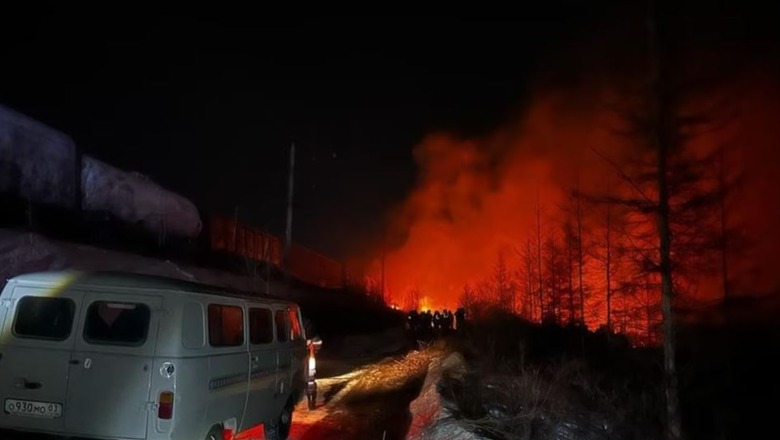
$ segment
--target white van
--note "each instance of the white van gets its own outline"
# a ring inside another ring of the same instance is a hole
[[[240,432],[262,423],[268,440],[284,440],[289,434],[293,408],[305,391],[307,376],[307,348],[300,312],[296,304],[278,299],[233,295],[208,286],[149,276],[114,273],[47,272],[19,276],[8,281],[0,297],[0,404],[0,429],[99,439],[153,439],[209,440],[228,439]]]

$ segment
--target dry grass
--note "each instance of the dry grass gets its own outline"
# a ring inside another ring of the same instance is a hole
[[[400,357],[386,360],[363,370],[340,391],[333,399],[334,404],[341,401],[359,400],[362,396],[366,396],[392,392],[405,387],[412,381],[418,380],[426,374],[430,363],[433,359],[442,356],[446,349],[443,344],[437,344],[410,352]]]
[[[577,329],[545,328],[498,318],[485,323],[475,323],[471,333],[463,340],[461,349],[468,354],[471,374],[461,381],[449,380],[441,393],[456,406],[453,416],[469,429],[489,438],[504,440],[554,439],[558,440],[659,439],[661,431],[662,397],[652,357],[612,343],[602,336],[584,333]]]

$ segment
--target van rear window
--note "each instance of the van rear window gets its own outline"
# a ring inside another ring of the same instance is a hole
[[[151,312],[148,306],[144,304],[120,302],[96,301],[91,303],[88,309],[85,323],[84,338],[88,343],[111,345],[141,345],[146,341]]]
[[[273,332],[273,324],[272,313],[270,309],[258,308],[251,308],[249,312],[250,338],[250,343],[254,345],[257,344],[265,344],[273,342],[274,333]]]
[[[211,304],[208,307],[209,331],[209,342],[212,347],[227,347],[244,345],[244,334],[243,311],[241,307]]]
[[[17,309],[13,330],[16,336],[30,338],[52,340],[64,340],[68,338],[71,332],[75,308],[75,304],[70,298],[43,297],[27,296],[20,299]]]
[[[303,339],[303,331],[300,322],[298,318],[298,309],[295,307],[288,309],[288,313],[291,326],[291,334],[292,340],[298,341]]]
[[[275,319],[277,339],[280,342],[286,342],[290,340],[290,333],[288,316],[286,311],[278,310],[275,314]]]

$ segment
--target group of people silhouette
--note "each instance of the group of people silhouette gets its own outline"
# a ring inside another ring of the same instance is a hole
[[[459,308],[454,313],[448,309],[432,311],[431,310],[421,311],[413,310],[408,312],[406,328],[421,337],[430,336],[441,336],[462,329],[465,322],[466,316],[465,309]]]

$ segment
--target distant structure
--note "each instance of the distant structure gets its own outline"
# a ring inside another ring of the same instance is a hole
[[[283,262],[283,240],[279,237],[259,229],[248,226],[233,219],[213,215],[209,220],[210,242],[211,249],[267,263],[281,270]],[[305,282],[322,287],[333,288],[345,287],[348,283],[346,266],[342,263],[299,245],[293,243],[289,251],[288,270],[293,277]]]
[[[69,212],[80,221],[87,217],[104,217],[162,239],[171,238],[192,242],[200,251],[204,250],[217,256],[222,255],[239,262],[251,260],[281,270],[283,262],[283,241],[277,236],[237,221],[216,215],[206,215],[205,223],[196,205],[185,197],[165,189],[139,173],[122,171],[93,157],[81,154],[72,138],[25,115],[0,105],[0,226],[17,226],[8,223],[7,219],[20,216],[18,212],[8,214],[8,210],[30,210],[30,206],[59,209],[59,214],[51,214],[47,225],[62,223],[63,212]],[[292,243],[289,250],[288,271],[295,279],[325,288],[362,287],[362,275],[342,263],[302,246]]]
[[[89,156],[80,154],[73,140],[68,136],[7,107],[0,106],[0,192],[16,195],[31,203],[55,206],[68,209],[108,213],[125,222],[140,226],[154,234],[171,234],[176,236],[192,238],[197,237],[203,227],[197,207],[186,198],[164,189],[140,174],[122,171]]]
[[[86,211],[97,211],[108,212],[125,222],[138,225],[151,232],[165,235],[169,234],[180,237],[195,238],[200,234],[203,226],[197,207],[189,200],[163,188],[141,174],[124,172],[89,156],[83,156],[81,163],[81,207]]]
[[[68,136],[43,124],[5,107],[0,106],[0,193],[14,194],[29,201],[75,210],[80,204],[80,160],[74,141]]]

